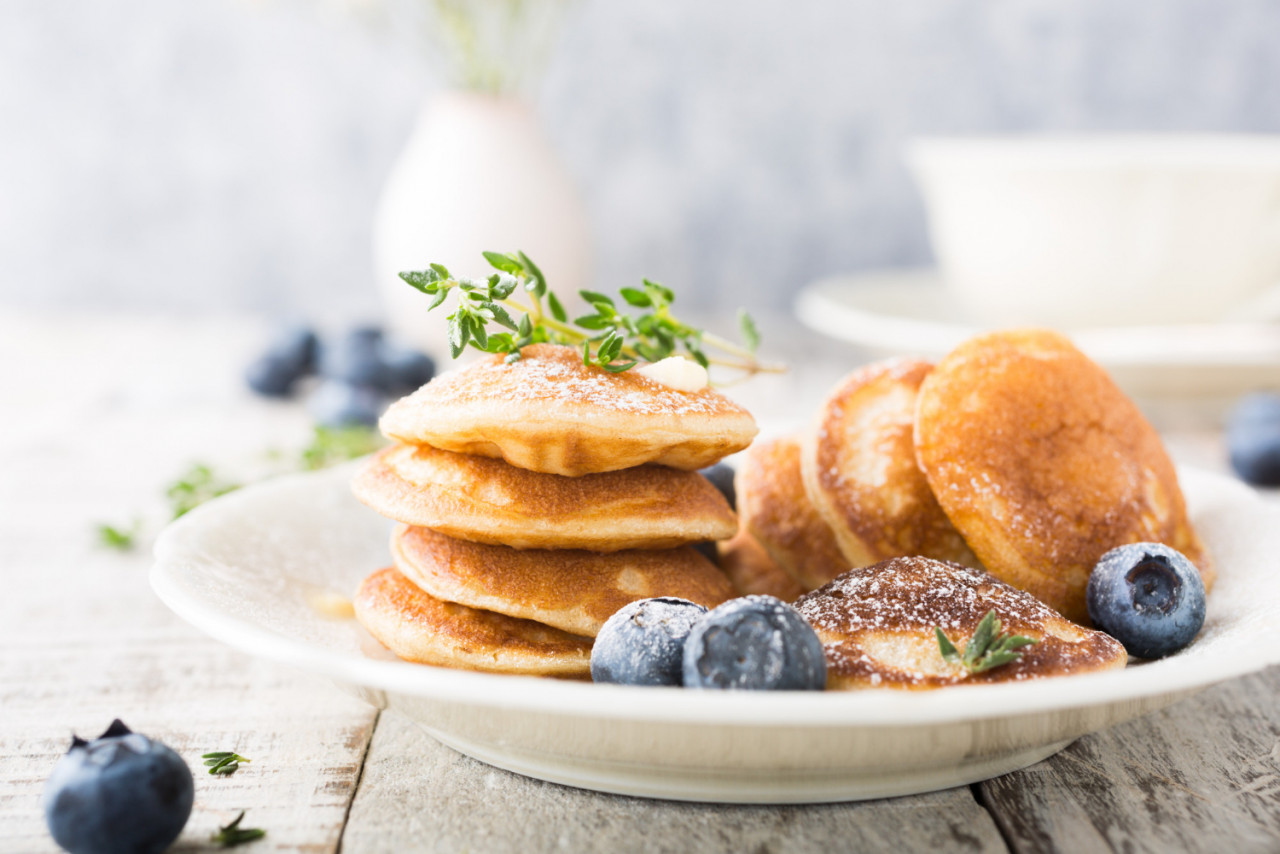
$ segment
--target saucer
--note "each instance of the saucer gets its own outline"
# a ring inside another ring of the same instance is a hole
[[[1064,330],[1080,348],[1110,371],[1117,383],[1136,396],[1154,398],[1229,398],[1260,389],[1280,389],[1280,324],[1236,322],[1205,324],[1079,327]],[[937,269],[916,269],[871,272],[825,278],[802,289],[794,306],[800,320],[813,329],[860,346],[875,357],[903,355],[940,358],[966,339],[995,327],[972,316],[971,312],[946,288]]]

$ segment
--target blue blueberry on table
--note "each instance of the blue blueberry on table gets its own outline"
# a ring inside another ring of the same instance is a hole
[[[596,682],[635,685],[659,685],[678,686],[682,684],[682,662],[685,641],[696,622],[707,613],[706,607],[683,599],[671,597],[659,597],[635,601],[618,610],[605,622],[593,644],[590,663],[592,679]]]
[[[266,350],[246,368],[245,377],[247,385],[258,394],[275,397],[286,397],[292,394],[298,381],[314,371],[318,342],[314,331],[307,326],[291,325],[283,328],[274,336]]]
[[[1204,585],[1196,567],[1180,552],[1159,543],[1137,543],[1116,548],[1104,554],[1093,570],[1086,589],[1086,602],[1090,618],[1096,626],[1120,641],[1131,655],[1146,659],[1160,658],[1182,649],[1194,639],[1204,622],[1206,605]]]
[[[718,489],[725,497],[731,508],[736,509],[736,492],[734,483],[735,471],[732,467],[724,463],[719,463],[703,469],[699,472]]]
[[[389,340],[384,340],[380,349],[380,356],[386,369],[389,383],[388,391],[394,394],[404,394],[414,391],[434,378],[436,368],[434,361],[424,353],[398,344]]]
[[[355,385],[336,380],[325,380],[313,392],[308,402],[309,411],[318,424],[325,427],[340,427],[358,425],[375,426],[388,402],[379,388]]]
[[[826,664],[822,643],[812,628],[794,608],[772,596],[752,595],[732,600],[713,609],[694,627],[685,645],[683,669],[685,687],[748,690],[824,690],[826,682]]]
[[[1244,481],[1257,486],[1280,486],[1280,395],[1261,393],[1247,396],[1238,403],[1230,417],[1226,433],[1227,444],[1232,467]]]
[[[56,843],[71,854],[159,854],[177,838],[191,813],[194,794],[193,777],[181,757],[165,745],[130,730],[116,719],[102,736],[89,742],[75,737],[67,754],[58,762],[44,787],[44,806],[47,825]]]
[[[319,349],[318,372],[323,379],[340,381],[352,386],[369,387],[386,391],[392,386],[390,371],[383,360],[382,351],[383,334],[381,328],[370,326],[352,328],[341,335],[326,340]]]

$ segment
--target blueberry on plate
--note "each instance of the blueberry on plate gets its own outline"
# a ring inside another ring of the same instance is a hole
[[[1247,396],[1238,403],[1229,419],[1226,436],[1231,465],[1242,480],[1257,486],[1280,486],[1280,395],[1260,393]]]
[[[794,608],[772,596],[752,595],[732,600],[713,609],[694,628],[685,644],[683,670],[685,686],[695,688],[753,690],[824,690],[826,682],[826,665],[822,643],[812,628]]]
[[[182,757],[163,744],[131,731],[117,719],[102,736],[89,742],[75,737],[67,754],[58,762],[44,787],[44,806],[47,825],[56,843],[72,854],[159,854],[178,837],[190,814],[194,798],[193,778]]]
[[[435,365],[433,360],[424,353],[384,339],[379,350],[379,355],[386,369],[389,385],[388,391],[394,394],[404,394],[414,391],[431,380],[435,374]]]
[[[314,371],[317,346],[317,339],[314,331],[304,326],[292,325],[283,328],[274,336],[266,351],[246,368],[245,379],[251,390],[264,396],[285,397],[291,395],[298,380]]]
[[[392,386],[390,372],[382,357],[382,330],[376,327],[356,327],[335,338],[326,340],[319,349],[318,372],[323,379],[340,381],[352,386],[369,387],[385,391]]]
[[[634,601],[615,612],[604,624],[593,644],[590,663],[592,679],[596,682],[636,685],[682,685],[683,651],[686,639],[696,622],[708,612],[704,606],[680,598],[661,597]]]
[[[308,406],[312,416],[319,425],[326,427],[340,427],[358,425],[375,426],[386,405],[387,401],[380,390],[372,387],[355,385],[335,380],[325,380],[318,386],[309,399]]]
[[[1205,591],[1201,577],[1195,566],[1180,552],[1159,543],[1138,543],[1115,548],[1103,555],[1090,576],[1086,591],[1086,602],[1090,618],[1096,626],[1121,642],[1131,656],[1147,659],[1161,658],[1186,647],[1198,633],[1205,619]]]
[[[732,467],[724,463],[718,463],[714,465],[700,470],[700,474],[713,484],[725,497],[732,509],[736,510],[736,492],[734,483],[735,471]]]

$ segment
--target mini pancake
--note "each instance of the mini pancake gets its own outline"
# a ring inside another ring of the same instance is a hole
[[[1074,621],[1089,626],[1085,595],[1088,577],[1101,554],[1117,546],[1142,541],[1161,542],[1184,553],[1199,569],[1208,589],[1215,577],[1207,555],[1189,520],[1175,471],[1156,431],[1103,371],[1060,334],[1041,330],[1018,330],[985,335],[966,342],[942,360],[921,386],[915,432],[916,455],[942,508],[984,564],[997,577],[1028,592]]]
[[[876,687],[928,689],[960,684],[998,683],[1122,668],[1128,659],[1122,645],[1108,635],[1076,625],[1030,595],[1003,582],[982,570],[922,557],[900,557],[848,572],[794,603],[823,641],[828,669],[828,688],[844,690]],[[961,665],[943,660],[935,629],[940,627],[958,650],[963,651],[985,614],[994,609],[1005,633],[1027,636],[1038,642],[1020,649],[1020,659],[978,674],[969,674]]]
[[[589,677],[592,639],[580,637],[537,623],[442,601],[427,594],[394,569],[376,571],[364,580],[353,602],[357,618],[370,633],[397,656],[408,661],[440,666],[512,674],[568,677]]]
[[[425,446],[393,445],[377,453],[353,480],[352,487],[357,498],[385,517],[470,541],[518,548],[616,550],[637,548],[664,549],[699,541],[727,539],[737,531],[737,519],[722,494],[700,474],[652,465],[573,478],[518,469],[499,459],[458,454]]]
[[[744,528],[731,539],[717,545],[719,565],[728,578],[738,595],[769,595],[791,603],[805,592],[804,588],[776,564],[755,538]]]
[[[607,619],[626,604],[641,598],[674,595],[712,608],[734,596],[733,588],[723,573],[691,547],[663,551],[631,550],[603,554],[579,550],[534,551],[465,542],[420,527],[398,526],[391,537],[392,558],[397,568],[420,588],[439,599],[542,623],[574,634],[594,637]]]
[[[508,365],[502,355],[483,358],[460,370],[441,375],[412,394],[391,405],[379,423],[385,435],[410,444],[424,444],[450,451],[504,459],[518,468],[569,476],[612,471],[654,462],[684,470],[698,470],[746,447],[758,431],[751,414],[709,387],[692,393],[676,390],[633,371],[615,373],[583,365],[580,351],[566,346],[542,344],[525,347],[519,360]]]
[[[813,428],[803,441],[800,462],[806,490],[813,507],[831,529],[848,566],[860,567],[893,557],[919,555],[977,566],[978,561],[940,506],[916,460],[913,433],[918,389],[933,367],[927,361],[893,360],[865,366],[842,380],[818,410]]]
[[[735,479],[738,511],[743,525],[764,549],[772,560],[807,591],[818,587],[849,568],[850,564],[841,553],[831,530],[809,502],[800,472],[800,443],[794,436],[754,443],[743,457]]]

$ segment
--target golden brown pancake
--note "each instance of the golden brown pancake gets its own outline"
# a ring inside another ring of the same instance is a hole
[[[848,566],[860,567],[893,557],[919,555],[975,566],[979,563],[940,506],[916,461],[913,434],[918,387],[933,367],[925,361],[892,360],[865,366],[843,379],[821,406],[802,447],[800,459],[805,488],[814,508],[831,530]]]
[[[744,528],[730,540],[718,544],[719,566],[728,578],[738,595],[770,595],[787,602],[793,601],[805,592],[804,588],[776,564],[754,537]]]
[[[518,469],[499,459],[459,454],[428,447],[395,444],[377,453],[352,481],[356,497],[385,517],[470,541],[522,548],[588,549],[601,552],[637,548],[665,549],[697,541],[728,539],[737,529],[736,517],[721,493],[700,474],[652,465],[573,478]]]
[[[1189,521],[1174,469],[1156,431],[1102,370],[1060,334],[1041,330],[1016,330],[985,335],[968,341],[949,354],[922,383],[915,432],[916,455],[941,506],[988,570],[1083,625],[1089,625],[1085,599],[1086,582],[1098,558],[1113,547],[1140,541],[1161,542],[1184,553],[1199,569],[1208,589],[1215,577],[1204,550]]]
[[[423,664],[513,674],[576,677],[589,677],[592,639],[580,637],[537,623],[442,601],[425,593],[393,568],[374,572],[362,584],[353,602],[358,620],[376,639],[402,659]]]
[[[743,525],[768,553],[769,557],[805,590],[817,588],[851,566],[840,552],[832,532],[809,503],[800,472],[800,446],[796,437],[785,438],[754,443],[741,460],[735,479],[738,511]]]
[[[712,607],[734,596],[733,589],[723,572],[689,546],[666,551],[632,550],[604,554],[578,550],[523,550],[466,542],[423,528],[398,525],[392,537],[392,558],[398,569],[419,587],[439,599],[542,623],[574,634],[594,637],[608,617],[633,600],[658,596],[674,596]]]
[[[460,370],[441,375],[416,392],[392,404],[379,423],[384,434],[409,444],[424,444],[450,451],[504,459],[518,468],[569,476],[611,471],[652,463],[695,471],[747,446],[758,430],[748,412],[709,387],[692,393],[679,391],[632,371],[614,373],[583,365],[581,353],[572,347],[541,344],[523,348],[521,360],[507,365],[502,355],[484,358]]]
[[[1079,627],[1027,594],[978,569],[922,557],[900,557],[848,572],[816,591],[804,595],[794,604],[823,640],[827,660],[829,689],[857,689],[873,687],[928,689],[964,683],[996,683],[1120,668],[1128,661],[1123,645],[1104,633]],[[978,674],[969,674],[959,665],[943,660],[934,628],[941,628],[958,650],[963,651],[982,618],[994,609],[1004,632],[1034,638],[1038,643],[1021,648],[1021,659]]]

